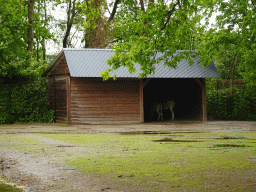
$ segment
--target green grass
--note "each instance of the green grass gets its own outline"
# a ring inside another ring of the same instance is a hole
[[[218,133],[183,133],[185,136],[175,136],[176,134],[169,135],[169,137],[178,140],[197,140],[202,142],[153,142],[153,140],[160,140],[167,137],[166,135],[130,135],[108,134],[50,134],[44,135],[45,137],[65,142],[69,144],[78,145],[86,148],[81,154],[69,154],[67,161],[68,164],[84,172],[95,173],[101,176],[110,176],[114,178],[128,178],[136,182],[143,183],[158,182],[173,186],[181,186],[189,188],[200,188],[202,181],[211,180],[219,180],[218,173],[224,180],[228,179],[230,174],[237,174],[239,179],[242,172],[256,169],[256,163],[247,158],[252,156],[256,157],[256,145],[255,141],[256,137],[256,133],[226,132],[220,132]],[[220,139],[223,135],[228,136],[229,140]],[[218,171],[217,175],[208,176]],[[233,136],[239,134],[239,138]]]
[[[106,176],[118,180],[123,181],[128,179],[130,183],[140,183],[141,186],[146,186],[154,184],[155,188],[151,187],[152,191],[160,191],[166,189],[172,189],[177,192],[180,189],[191,191],[200,191],[204,190],[215,191],[253,191],[256,187],[254,178],[249,177],[249,173],[256,170],[256,132],[223,132],[180,133],[149,135],[144,134],[132,135],[122,135],[114,133],[110,134],[92,134],[45,132],[39,132],[35,134],[41,137],[60,141],[67,144],[82,147],[79,152],[65,152],[66,156],[66,163],[73,167],[78,169],[83,172],[105,177]],[[58,153],[61,149],[55,146],[48,144],[43,145],[24,135],[14,135],[9,137],[1,137],[0,142],[16,142],[23,143],[30,148],[31,153],[39,153],[42,146],[46,149],[47,153]],[[154,142],[154,140],[162,140],[166,138],[169,142],[162,141],[158,142]],[[201,141],[199,142],[185,142],[187,141]]]
[[[25,190],[21,189],[23,186],[17,186],[13,183],[11,183],[7,181],[6,181],[2,178],[0,176],[0,192],[22,192]]]
[[[23,192],[23,190],[21,189],[15,188],[10,185],[5,184],[1,183],[3,184],[0,184],[0,191],[3,192]]]

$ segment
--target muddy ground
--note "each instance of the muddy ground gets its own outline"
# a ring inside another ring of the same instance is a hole
[[[43,152],[37,155],[25,153],[25,154],[17,151],[3,148],[5,147],[0,142],[0,176],[6,180],[10,177],[10,180],[18,185],[24,185],[23,189],[28,192],[67,191],[81,191],[85,192],[100,191],[116,192],[135,191],[147,191],[147,189],[140,189],[139,183],[138,185],[128,186],[123,183],[121,184],[108,178],[101,178],[83,173],[69,167],[64,162],[63,156],[46,156]],[[240,121],[208,121],[207,123],[187,121],[181,122],[146,123],[142,124],[116,125],[77,125],[69,126],[46,124],[26,124],[4,125],[0,125],[0,132],[1,136],[12,134],[30,134],[31,132],[46,131],[54,131],[76,133],[96,133],[94,134],[104,133],[140,131],[155,131],[165,129],[172,130],[195,131],[234,131],[238,130],[247,131],[256,131],[256,122]],[[66,144],[51,140],[47,140],[48,143],[61,146]],[[78,150],[71,147],[67,147],[63,150]],[[60,163],[58,166],[54,165],[54,161]]]

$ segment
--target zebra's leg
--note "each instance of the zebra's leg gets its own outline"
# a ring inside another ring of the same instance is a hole
[[[172,116],[172,122],[174,119],[174,113],[173,108],[169,109],[171,110]]]
[[[162,109],[161,111],[161,105],[158,104],[156,107],[156,111],[158,115],[158,120],[159,122],[162,115],[162,111],[161,113]]]
[[[160,115],[158,119],[159,122],[161,118],[161,121],[163,121],[163,111],[162,107],[163,109],[162,105],[159,105],[159,115]]]
[[[161,104],[161,121],[163,121],[163,106]]]
[[[157,111],[158,115],[158,121],[160,121],[161,115],[160,108],[159,106]]]

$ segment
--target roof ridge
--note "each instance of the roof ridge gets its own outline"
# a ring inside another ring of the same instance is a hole
[[[114,50],[110,49],[105,48],[107,49],[103,48],[63,48],[63,50],[79,51],[86,51],[84,50],[89,51],[112,51]]]

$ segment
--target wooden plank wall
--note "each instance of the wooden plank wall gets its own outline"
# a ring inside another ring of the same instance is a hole
[[[48,76],[48,94],[49,102],[56,113],[56,122],[59,123],[66,123],[67,121],[67,107],[66,86],[66,78],[67,80],[66,74],[70,72],[69,71],[65,58],[64,53],[55,63],[53,68]]]
[[[115,81],[110,80],[103,82],[102,78],[77,78],[71,77],[71,102],[70,106],[71,112],[70,111],[71,121],[72,124],[86,124],[125,123],[136,123],[140,122],[140,80],[136,79],[119,79]]]
[[[53,68],[50,73],[49,76],[62,75],[67,74],[65,73],[69,73],[69,71],[66,61],[64,54],[55,62],[55,63]]]
[[[67,106],[66,87],[66,76],[62,75],[64,76],[55,76],[49,77],[48,92],[48,96],[49,102],[52,107],[52,109],[54,109],[56,113],[56,122],[59,123],[66,123],[67,121]]]

